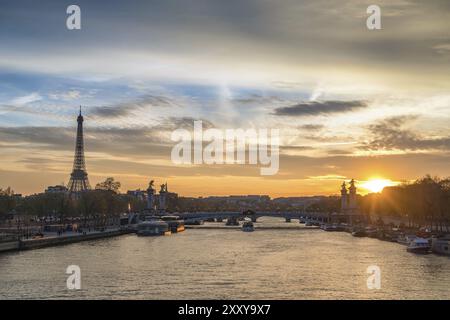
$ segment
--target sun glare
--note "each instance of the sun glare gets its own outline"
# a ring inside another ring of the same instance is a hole
[[[371,192],[375,192],[377,193],[382,191],[385,187],[389,186],[393,186],[397,184],[397,183],[387,179],[371,179],[360,185],[365,189],[366,189]]]

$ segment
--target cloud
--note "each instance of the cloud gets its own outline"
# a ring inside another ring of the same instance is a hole
[[[182,129],[193,130],[194,125],[194,121],[202,121],[202,126],[204,131],[205,130],[211,128],[215,128],[215,126],[211,121],[199,118],[187,117],[169,117],[161,122],[161,123],[158,127],[159,129],[164,130],[168,130],[172,131],[178,129]]]
[[[270,96],[265,96],[258,94],[251,94],[246,96],[238,98],[232,100],[232,102],[242,104],[270,104],[284,102],[286,101],[280,97],[272,95]]]
[[[301,130],[312,131],[318,131],[322,130],[325,126],[320,124],[306,124],[299,127]]]
[[[437,53],[442,54],[450,54],[450,43],[444,43],[437,45],[433,46],[433,48]]]
[[[49,93],[48,96],[50,99],[57,100],[61,100],[68,101],[80,98],[81,96],[81,92],[77,90],[67,90],[69,91],[59,92]]]
[[[351,144],[356,143],[355,138],[350,135],[328,135],[316,134],[312,134],[310,135],[303,135],[302,138],[313,141],[324,143],[331,145],[336,144]]]
[[[357,100],[351,101],[339,101],[329,100],[331,101],[325,101],[320,102],[318,101],[306,102],[300,103],[292,106],[276,108],[274,114],[278,116],[312,116],[323,115],[346,112],[353,111],[360,109],[366,108],[368,104],[364,101]]]
[[[55,127],[0,127],[0,141],[3,142],[20,145],[23,144],[33,144],[38,147],[43,145],[55,147],[67,146],[63,149],[73,149],[75,132],[74,129]]]
[[[40,19],[28,19],[20,5],[11,1],[2,6],[0,41],[3,45],[0,57],[0,66],[14,70],[25,70],[88,78],[139,76],[150,78],[194,79],[212,83],[220,74],[234,83],[241,81],[247,84],[266,78],[282,87],[291,86],[317,78],[318,71],[324,72],[327,80],[341,72],[345,73],[343,77],[353,83],[352,72],[360,69],[368,82],[380,76],[373,71],[408,71],[408,80],[435,81],[434,77],[422,78],[424,69],[445,76],[448,72],[442,65],[442,57],[431,55],[432,47],[440,44],[448,38],[449,21],[445,11],[449,8],[448,0],[430,1],[380,0],[378,4],[383,8],[383,28],[389,29],[389,34],[368,33],[365,24],[367,6],[356,0],[331,3],[325,0],[310,1],[288,0],[278,3],[268,1],[248,0],[245,4],[218,0],[190,1],[188,8],[182,0],[159,2],[135,1],[132,8],[116,1],[114,6],[104,8],[99,1],[88,1],[82,4],[89,12],[90,17],[86,32],[80,37],[66,37],[66,29],[60,27],[66,16],[60,16],[60,5],[51,1],[29,4],[29,11]],[[127,12],[119,19],[107,19],[113,12]],[[151,30],[152,41],[143,41]],[[8,25],[16,25],[15,30],[8,30]],[[388,75],[383,74],[384,84]],[[74,46],[84,50],[73,50]]]
[[[329,149],[331,150],[327,150],[326,153],[330,155],[349,155],[353,154],[353,152],[349,150],[335,149]]]
[[[348,178],[346,176],[338,175],[328,174],[330,175],[313,176],[309,176],[308,179],[319,180],[343,180]]]
[[[282,152],[287,151],[307,151],[314,150],[314,147],[310,146],[300,146],[287,145],[283,146],[280,146],[280,148]]]
[[[18,105],[20,106],[25,105],[29,103],[38,101],[42,100],[42,97],[36,92],[31,93],[31,94],[15,98],[11,100],[10,104],[14,105]]]
[[[104,106],[97,106],[99,107],[94,107],[90,109],[90,115],[94,117],[105,118],[117,118],[129,116],[131,114],[136,110],[140,108],[133,106],[126,107],[120,106],[110,106],[112,107]]]
[[[419,117],[412,115],[407,115],[405,116],[397,116],[388,118],[371,125],[368,127],[371,137],[369,140],[364,142],[360,149],[365,150],[403,150],[407,151],[428,150],[450,150],[450,136],[438,137],[426,137],[412,131],[403,127],[415,120]]]
[[[102,118],[119,118],[128,116],[132,114],[136,111],[140,111],[145,110],[152,107],[164,107],[177,106],[178,104],[170,98],[164,96],[146,95],[135,100],[127,102],[119,103],[115,105],[111,106],[99,106],[90,108],[89,112],[92,116]]]

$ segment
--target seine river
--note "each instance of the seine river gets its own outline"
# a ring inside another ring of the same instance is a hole
[[[407,253],[404,246],[369,238],[356,238],[347,233],[327,232],[299,227],[297,219],[289,224],[273,218],[265,218],[255,226],[290,226],[293,230],[258,230],[248,233],[237,230],[187,230],[182,233],[164,237],[139,237],[132,235],[30,251],[0,254],[0,298],[5,299],[235,299],[392,299],[450,299],[450,258],[432,254],[423,256]],[[67,290],[65,269],[69,265],[78,265],[81,270],[81,290]],[[379,266],[381,271],[381,288],[368,290],[366,268],[372,265]]]

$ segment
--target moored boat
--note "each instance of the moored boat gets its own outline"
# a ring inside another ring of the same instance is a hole
[[[408,244],[407,251],[412,253],[416,253],[425,254],[430,253],[431,247],[430,242],[426,239],[418,237],[414,239]]]
[[[420,228],[418,232],[416,233],[417,237],[423,238],[426,239],[431,239],[432,235],[432,233],[431,229],[424,227],[426,228]]]
[[[323,226],[322,224],[322,229],[325,231],[345,231],[345,227],[339,224],[324,224]]]
[[[177,233],[185,231],[184,220],[180,220],[178,216],[163,216],[162,215],[161,220],[167,223],[172,234],[173,233]]]
[[[398,236],[397,241],[399,243],[405,245],[409,245],[413,240],[417,238],[417,236],[412,234],[402,234]]]
[[[378,239],[391,242],[397,242],[400,232],[397,230],[390,229],[386,230],[380,230],[378,234]]]
[[[373,227],[367,227],[365,230],[368,237],[373,238],[377,238],[378,234],[378,229]]]
[[[433,237],[431,241],[432,241],[431,248],[432,252],[439,254],[450,255],[450,235],[444,235],[446,236],[434,237]]]
[[[140,236],[150,236],[169,235],[171,234],[168,223],[158,219],[153,219],[155,220],[148,220],[140,222],[137,227],[137,235]]]
[[[357,237],[363,237],[367,236],[366,230],[363,228],[356,228],[351,232],[352,236]]]
[[[200,219],[185,219],[184,222],[185,225],[202,225],[204,224],[204,220]]]

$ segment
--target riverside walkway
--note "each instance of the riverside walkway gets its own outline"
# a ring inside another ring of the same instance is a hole
[[[43,237],[27,239],[15,240],[16,245],[11,245],[8,247],[8,251],[13,250],[27,250],[67,244],[90,240],[100,239],[105,238],[117,236],[129,233],[132,231],[115,228],[108,228],[102,231],[98,230],[88,231],[82,233],[76,232],[65,232],[59,235],[54,232],[49,232],[43,233]]]

